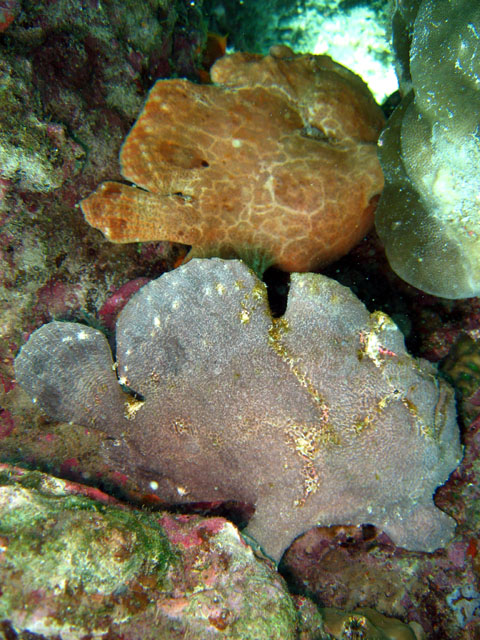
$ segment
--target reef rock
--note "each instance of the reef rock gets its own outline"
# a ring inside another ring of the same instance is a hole
[[[284,581],[267,561],[258,560],[232,524],[224,519],[142,512],[123,507],[101,492],[44,474],[0,465],[0,637],[66,640],[121,638],[125,640],[190,639],[294,640],[297,636],[297,613]]]
[[[277,561],[293,538],[315,525],[372,523],[389,534],[395,543],[411,549],[432,550],[443,545],[452,536],[455,521],[435,507],[431,495],[459,463],[461,453],[452,388],[436,376],[436,368],[426,361],[415,359],[405,351],[403,336],[389,317],[379,312],[370,314],[349,289],[320,274],[293,274],[285,316],[272,319],[264,285],[241,261],[195,260],[147,284],[126,304],[117,321],[116,365],[105,337],[99,330],[73,323],[52,322],[35,331],[17,356],[15,366],[18,381],[51,418],[99,429],[130,445],[136,456],[127,472],[140,482],[148,476],[148,487],[169,503],[233,500],[254,505],[255,511],[246,530]]]
[[[194,246],[189,257],[241,257],[259,273],[272,264],[286,271],[307,271],[333,261],[347,253],[372,227],[375,206],[384,183],[376,153],[376,140],[385,120],[363,80],[326,56],[296,55],[287,47],[274,47],[268,56],[238,53],[216,61],[211,73],[216,85],[200,85],[179,79],[157,81],[138,120],[124,143],[120,157],[122,176],[142,189],[107,181],[80,204],[88,222],[115,242],[168,240]]]

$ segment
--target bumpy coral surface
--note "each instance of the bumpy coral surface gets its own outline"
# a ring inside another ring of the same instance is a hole
[[[319,274],[294,275],[285,316],[276,320],[271,318],[264,286],[241,261],[196,260],[146,285],[128,302],[117,323],[117,369],[120,381],[137,394],[128,396],[117,382],[109,345],[101,332],[78,324],[53,322],[35,331],[15,362],[17,379],[41,407],[53,418],[103,430],[118,438],[129,441],[136,453],[135,466],[126,472],[150,478],[150,489],[169,502],[234,500],[255,505],[256,511],[246,530],[277,560],[294,537],[315,524],[370,522],[385,530],[395,542],[409,548],[431,550],[446,543],[456,523],[433,505],[432,493],[457,465],[461,455],[452,391],[446,383],[435,378],[435,368],[429,363],[411,358],[405,351],[402,334],[388,317],[380,313],[370,314],[350,290]]]
[[[480,43],[480,6],[467,0],[424,0],[421,4],[415,22],[410,58],[410,68],[413,90],[396,110],[382,135],[380,159],[386,176],[386,186],[378,207],[376,225],[393,269],[408,282],[428,293],[449,298],[459,298],[480,295],[480,256],[479,175],[480,156],[479,123]]]
[[[260,272],[272,264],[286,271],[308,271],[346,254],[371,228],[375,205],[384,183],[376,155],[375,145],[384,117],[361,79],[326,56],[296,55],[286,47],[275,47],[267,57],[238,53],[215,62],[211,77],[218,85],[198,85],[179,79],[158,81],[151,91],[143,112],[125,142],[120,156],[122,176],[142,189],[108,181],[80,204],[88,222],[115,243],[167,239],[194,246],[189,257],[241,257]]]

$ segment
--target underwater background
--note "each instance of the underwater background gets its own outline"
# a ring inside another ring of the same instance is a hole
[[[152,638],[334,639],[480,639],[479,473],[480,415],[480,141],[480,6],[461,0],[0,0],[0,639]]]

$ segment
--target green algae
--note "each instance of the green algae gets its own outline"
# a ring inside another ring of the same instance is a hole
[[[9,483],[4,474],[1,480],[7,482],[0,490],[0,537],[8,541],[4,553],[3,562],[9,573],[34,590],[51,591],[60,594],[78,590],[86,594],[99,594],[106,596],[120,592],[127,583],[148,578],[158,589],[165,585],[167,571],[176,559],[163,530],[152,514],[133,512],[114,506],[108,506],[82,496],[68,495],[48,495],[46,487],[42,485],[42,474],[28,473],[17,484]],[[8,580],[0,598],[0,617],[7,617],[18,595],[14,579],[10,586]],[[58,489],[63,484],[58,481]]]

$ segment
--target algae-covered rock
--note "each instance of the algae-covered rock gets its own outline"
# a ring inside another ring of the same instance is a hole
[[[0,179],[13,181],[17,186],[19,191],[50,192],[59,188],[78,171],[84,158],[84,152],[68,133],[67,128],[46,118],[42,112],[43,108],[34,88],[34,74],[30,65],[16,61],[9,62],[9,57],[5,55],[0,59]]]
[[[235,527],[224,519],[139,512],[123,507],[99,491],[37,472],[27,472],[4,465],[0,466],[0,620],[4,629],[16,638],[15,633],[33,633],[49,639],[75,640],[82,638],[164,639],[174,640],[187,637],[193,639],[292,640],[297,637],[297,612],[282,579],[266,561],[256,560],[252,551],[243,541]]]

